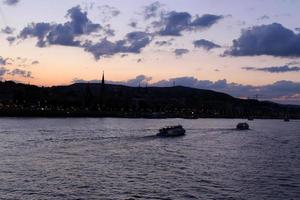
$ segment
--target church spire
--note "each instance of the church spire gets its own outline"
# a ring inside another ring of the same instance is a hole
[[[103,88],[105,84],[105,74],[103,70],[102,79],[102,81],[101,84]]]
[[[101,85],[100,83],[100,93],[99,97],[100,97],[99,101],[100,105],[100,108],[103,109],[105,102],[105,75],[103,70]]]

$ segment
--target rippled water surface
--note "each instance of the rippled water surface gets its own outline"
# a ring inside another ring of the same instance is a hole
[[[204,119],[194,120],[172,119],[38,119],[0,118],[0,199],[32,199],[36,200],[51,199],[55,200],[80,199],[230,199],[296,199],[300,199],[300,121],[284,122],[280,120],[256,120],[249,122],[252,130],[248,131],[237,131],[232,129],[241,120],[223,119]],[[153,136],[161,126],[174,125],[181,123],[187,130],[187,135],[179,138],[157,138]]]

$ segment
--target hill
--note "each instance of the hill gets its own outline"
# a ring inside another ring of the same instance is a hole
[[[79,83],[66,86],[40,87],[6,81],[8,82],[0,82],[0,116],[33,116],[56,117],[145,117],[153,118],[170,117],[198,118],[199,117],[214,117],[237,118],[245,117],[268,118],[282,118],[286,116],[293,118],[300,118],[300,106],[295,106],[283,105],[271,102],[263,102],[251,99],[247,100],[235,98],[227,94],[208,90],[197,89],[179,86],[173,87],[148,87],[144,88],[140,87],[130,87],[119,85],[104,85],[93,83]]]

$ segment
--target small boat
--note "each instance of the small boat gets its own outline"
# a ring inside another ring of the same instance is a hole
[[[248,116],[248,121],[253,121],[254,119],[254,118],[250,116],[249,118]]]
[[[236,127],[237,130],[249,130],[249,124],[247,123],[239,123]]]
[[[289,122],[291,120],[287,117],[285,117],[284,120],[285,122]]]
[[[186,131],[185,130],[181,125],[177,125],[179,126],[171,126],[165,127],[159,130],[159,133],[156,135],[159,137],[173,137],[184,136]]]

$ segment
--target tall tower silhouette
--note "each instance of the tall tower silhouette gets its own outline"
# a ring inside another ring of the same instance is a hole
[[[102,110],[105,104],[105,74],[103,70],[101,85],[100,83],[100,94],[99,96],[101,97],[99,99],[100,107]]]
[[[105,74],[103,70],[102,78],[101,87],[104,88],[105,84]]]

